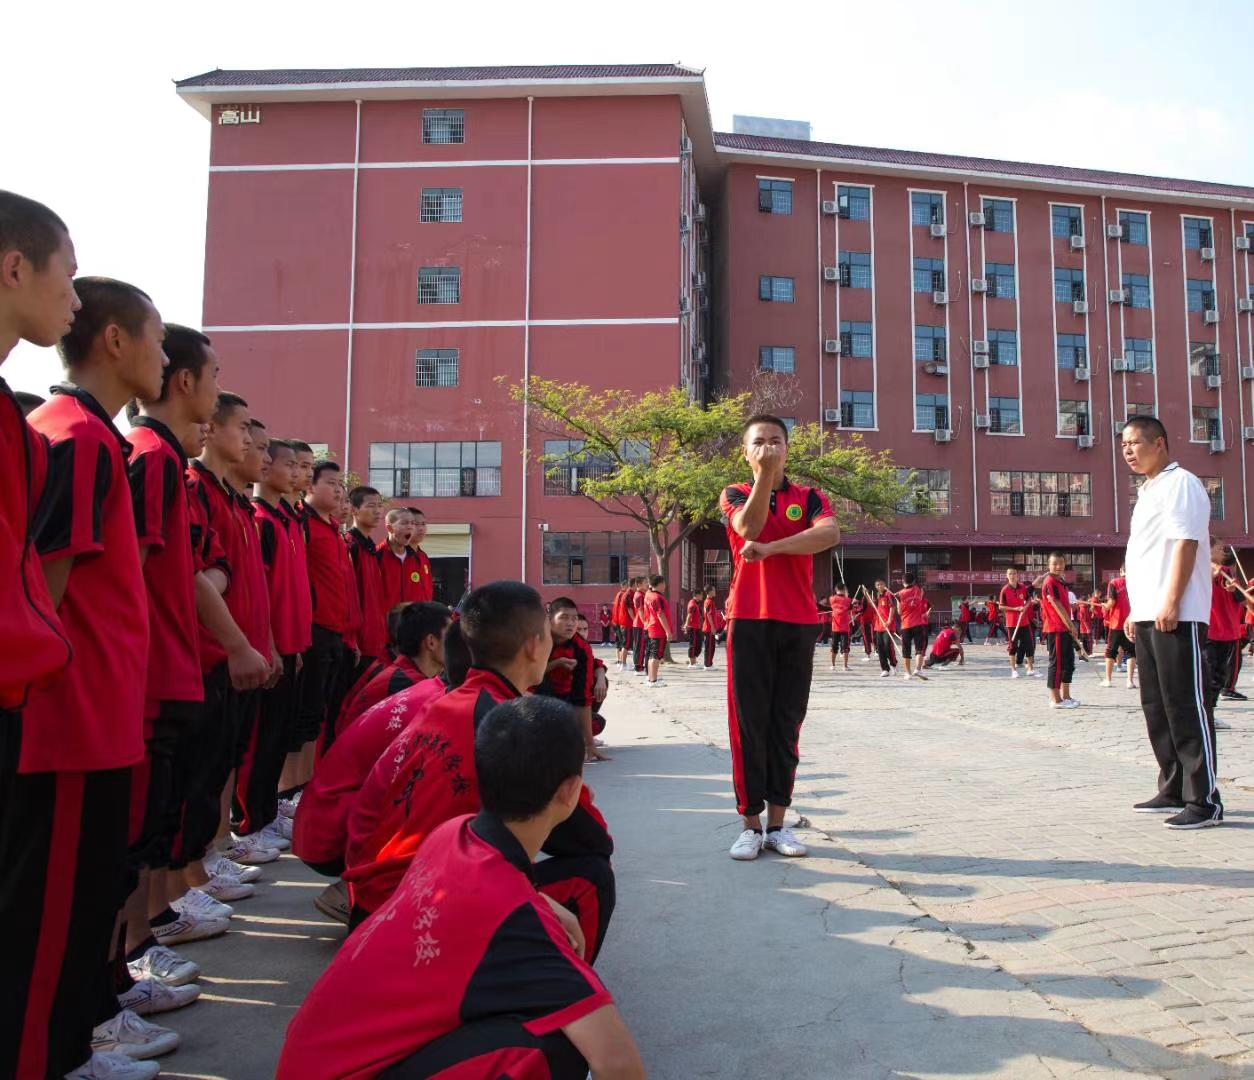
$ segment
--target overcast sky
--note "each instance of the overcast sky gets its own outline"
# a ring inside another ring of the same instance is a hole
[[[6,95],[0,118],[0,185],[45,201],[67,220],[76,244],[81,272],[125,278],[150,292],[167,320],[200,323],[209,123],[176,97],[171,81],[217,68],[404,66],[483,64],[678,62],[704,68],[715,127],[729,131],[733,112],[809,120],[816,139],[1133,171],[1254,185],[1254,146],[1247,135],[1252,99],[1246,51],[1254,39],[1254,3],[1230,0],[1195,5],[1169,0],[1054,0],[1050,3],[895,0],[706,3],[644,0],[612,5],[539,0],[438,5],[353,0],[197,5],[137,2],[39,4],[14,0],[4,13]],[[55,354],[21,345],[3,368],[12,386],[42,392],[60,377]]]

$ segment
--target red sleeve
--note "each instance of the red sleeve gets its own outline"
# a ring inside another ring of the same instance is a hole
[[[104,503],[112,487],[112,465],[107,447],[89,435],[83,434],[51,445],[48,454],[48,477],[33,529],[37,550],[44,561],[91,555],[103,551],[103,527]]]

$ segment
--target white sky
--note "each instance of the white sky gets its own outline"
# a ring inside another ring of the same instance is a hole
[[[810,120],[815,139],[1161,174],[1254,185],[1254,147],[1240,118],[1251,114],[1247,53],[1254,36],[1254,4],[1241,0],[1188,4],[1172,0],[1052,0],[1050,4],[947,0],[722,0],[639,0],[611,5],[560,0],[494,0],[444,5],[353,0],[198,5],[130,0],[49,4],[14,0],[4,14],[6,96],[0,119],[0,186],[41,199],[66,219],[76,243],[81,272],[124,278],[150,292],[166,319],[198,326],[200,321],[209,123],[176,97],[171,81],[221,68],[404,66],[482,64],[680,62],[704,68],[715,127],[730,131],[732,113]],[[21,344],[2,369],[11,386],[42,392],[61,375],[55,354]]]

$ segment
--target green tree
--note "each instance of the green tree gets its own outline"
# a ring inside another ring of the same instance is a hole
[[[535,378],[509,388],[514,399],[528,404],[534,428],[577,445],[567,454],[537,456],[548,474],[579,467],[577,492],[610,514],[634,520],[646,531],[657,572],[669,578],[670,557],[692,532],[719,519],[719,497],[727,485],[751,479],[751,471],[740,450],[744,420],[765,405],[777,404],[762,389],[717,399],[705,406],[693,403],[681,388],[639,394],[623,390],[594,391],[586,385]],[[822,490],[830,497],[844,527],[866,519],[890,521],[909,493],[888,453],[868,450],[858,436],[825,434],[819,424],[795,426],[790,436],[789,476]]]

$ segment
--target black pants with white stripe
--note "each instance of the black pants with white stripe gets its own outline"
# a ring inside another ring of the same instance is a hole
[[[1221,692],[1235,690],[1241,663],[1241,650],[1242,642],[1238,640],[1218,641],[1208,639],[1205,646],[1205,652],[1209,677],[1207,703],[1212,715]]]
[[[1200,811],[1210,813],[1220,806],[1216,769],[1215,734],[1212,710],[1208,707],[1209,677],[1205,662],[1205,624],[1183,621],[1170,634],[1157,630],[1153,622],[1138,622],[1135,648],[1141,677],[1140,692],[1151,747],[1160,768],[1159,791],[1164,798],[1179,800]]]
[[[1052,632],[1045,634],[1049,657],[1049,669],[1047,675],[1047,687],[1051,690],[1058,690],[1061,686],[1070,684],[1074,675],[1075,661],[1074,641],[1067,632]]]

